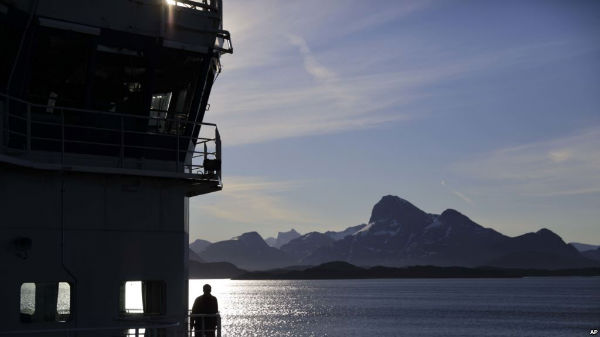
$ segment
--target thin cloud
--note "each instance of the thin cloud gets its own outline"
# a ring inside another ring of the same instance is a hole
[[[517,65],[525,67],[542,62],[548,50],[561,46],[561,42],[548,42],[522,47],[516,47],[458,58],[450,57],[442,62],[425,63],[415,66],[393,60],[395,71],[377,71],[377,68],[365,67],[353,60],[340,59],[340,55],[346,55],[350,58],[362,57],[358,62],[368,63],[373,56],[368,49],[356,51],[356,46],[336,47],[327,47],[328,52],[316,51],[302,34],[289,33],[283,28],[278,30],[278,51],[269,56],[270,45],[261,51],[273,65],[273,69],[246,59],[245,55],[234,54],[235,62],[251,62],[233,70],[225,68],[221,81],[216,83],[211,99],[211,106],[216,113],[207,118],[220,124],[224,142],[229,146],[261,142],[287,138],[326,134],[380,126],[385,123],[405,121],[424,117],[430,106],[420,103],[435,100],[437,92],[435,86],[441,83]],[[265,41],[258,41],[256,46],[246,48],[260,49]],[[338,55],[334,61],[331,55]]]
[[[545,141],[531,143],[505,149],[501,149],[466,162],[458,163],[452,166],[456,172],[477,178],[481,186],[488,186],[493,189],[511,189],[514,193],[524,196],[542,197],[575,195],[596,193],[600,193],[600,127],[585,130],[577,134]]]
[[[297,47],[303,57],[304,61],[304,66],[307,72],[311,75],[316,79],[322,81],[326,81],[335,79],[335,73],[328,69],[318,62],[312,54],[308,45],[306,41],[301,37],[297,35],[289,35],[288,38],[291,44]]]
[[[324,62],[321,56],[324,51],[339,48],[335,45],[323,46],[322,41],[335,41],[346,35],[370,29],[428,7],[430,3],[417,1],[408,1],[396,4],[389,9],[356,2],[352,5],[322,1],[279,2],[276,7],[270,1],[238,2],[228,2],[224,26],[232,32],[236,54],[223,58],[224,72],[212,91],[211,106],[216,115],[207,117],[220,124],[224,141],[228,146],[266,141],[284,138],[324,134],[377,126],[387,122],[408,120],[414,117],[415,112],[399,109],[402,105],[424,97],[424,93],[411,93],[400,88],[384,87],[382,78],[362,78],[362,74],[336,73],[341,60]],[[320,8],[310,15],[296,15],[308,8]],[[366,62],[372,55],[368,50],[361,50],[361,54],[371,54],[361,59]],[[318,48],[312,49],[309,41],[320,42]],[[356,10],[364,5],[369,11]]]
[[[461,199],[466,203],[472,205],[474,201],[465,194],[454,189],[449,186],[445,180],[441,180],[441,185],[447,189],[450,193],[456,196]]]
[[[460,192],[453,190],[452,193],[457,196],[464,201],[469,204],[473,204],[473,201],[468,197],[464,194]]]
[[[297,207],[288,203],[281,193],[293,190],[301,182],[293,181],[273,181],[260,177],[241,177],[228,177],[222,192],[210,196],[211,201],[207,201],[208,197],[200,199],[192,199],[191,203],[192,213],[197,212],[205,217],[209,216],[220,222],[231,222],[244,224],[253,227],[257,225],[280,225],[292,222],[297,223],[310,222],[309,217],[299,212]]]

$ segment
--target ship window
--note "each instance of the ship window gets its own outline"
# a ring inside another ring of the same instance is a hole
[[[146,84],[149,77],[146,66],[146,60],[143,55],[134,52],[132,55],[124,54],[117,54],[99,49],[97,52],[97,62],[94,73],[94,108],[106,111],[115,111],[119,113],[134,114],[139,115],[147,111],[148,107],[145,96]],[[125,120],[132,123],[127,128],[133,131],[141,131],[141,125],[136,124],[137,119]]]
[[[84,103],[86,83],[88,76],[88,60],[93,37],[85,34],[45,27],[39,27],[33,49],[33,54],[29,72],[31,76],[29,83],[29,99],[34,102],[49,107],[36,110],[39,112],[46,111],[54,114],[54,106],[83,107]]]
[[[35,312],[35,292],[36,288],[35,283],[24,283],[21,285],[20,306],[20,311],[21,315],[27,315],[32,316]]]
[[[167,93],[162,93],[156,94],[152,96],[150,113],[149,126],[154,131],[161,132],[165,132],[166,122],[167,117],[170,104],[172,96],[172,91]]]
[[[69,283],[65,282],[59,282],[58,287],[57,314],[58,312],[57,320],[61,322],[65,322],[69,320],[71,312],[70,308],[71,304],[71,287]]]
[[[120,291],[120,296],[119,303],[121,315],[161,315],[166,313],[166,283],[163,281],[128,281],[121,284]]]
[[[71,315],[71,285],[66,282],[32,283],[21,283],[20,304],[20,311],[21,321],[26,323],[33,322],[65,322],[69,320]]]

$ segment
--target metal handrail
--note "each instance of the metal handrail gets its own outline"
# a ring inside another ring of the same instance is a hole
[[[114,331],[119,331],[128,330],[125,336],[134,336],[136,337],[149,335],[156,336],[159,329],[166,330],[171,330],[179,327],[181,322],[166,322],[162,323],[150,322],[142,322],[144,323],[121,326],[99,327],[76,327],[64,328],[42,329],[29,329],[6,331],[0,331],[0,335],[40,335],[52,333],[66,333],[87,332]],[[196,332],[210,331],[215,332],[217,337],[222,337],[222,325],[220,313],[214,314],[192,314],[186,315],[189,321],[185,323],[189,329],[186,328],[189,337],[197,337]],[[203,327],[199,330],[194,329],[189,325],[192,317],[205,318],[216,318],[217,322],[216,329],[205,329],[204,324],[204,320],[201,320]]]
[[[214,171],[215,164],[208,170],[203,163],[213,160],[220,163],[220,138],[216,124],[199,122],[178,118],[167,118],[126,114],[114,112],[46,105],[29,102],[0,92],[0,102],[4,101],[6,107],[2,111],[4,121],[1,125],[6,137],[0,140],[1,148],[31,153],[32,151],[32,142],[40,141],[60,144],[60,152],[61,164],[65,165],[65,147],[76,144],[86,146],[88,150],[68,151],[70,153],[96,155],[100,147],[113,148],[119,152],[116,168],[125,168],[125,162],[129,157],[144,161],[144,156],[138,151],[149,151],[145,153],[156,153],[152,157],[162,153],[157,161],[175,162],[175,172],[192,174],[208,180],[220,179],[220,170]],[[163,136],[177,143],[170,147],[139,144],[139,139],[134,145],[126,138],[138,136],[158,137],[154,141],[158,143]],[[193,136],[188,130],[197,127],[214,127],[214,137]],[[24,146],[10,146],[6,140],[11,134],[24,138],[20,141]],[[94,125],[74,123],[73,119],[91,115],[98,116],[90,118]],[[149,124],[155,119],[163,123],[169,122],[168,126],[156,129]],[[85,133],[93,131],[110,135],[108,139],[101,137],[90,137]],[[134,129],[125,126],[132,119],[133,124],[142,127],[147,123],[146,130]],[[9,127],[7,121],[20,121],[21,125],[17,130]],[[18,109],[19,113],[10,110],[11,102],[23,106]],[[35,134],[38,126],[46,127],[43,134]],[[210,152],[207,147],[207,143],[214,144],[215,150]],[[201,158],[205,161],[200,165],[195,165],[193,161]],[[102,125],[102,121],[117,124],[113,127]],[[70,133],[77,130],[81,132],[74,137]],[[136,155],[128,155],[128,151],[136,150]],[[36,109],[40,109],[47,113],[36,113]],[[51,117],[36,120],[45,115]],[[204,149],[197,149],[199,145],[204,145]],[[118,157],[109,153],[108,157]],[[173,158],[170,158],[169,152],[173,153]],[[183,133],[187,128],[188,134]],[[142,120],[141,124],[135,120]],[[50,108],[53,112],[47,112]]]
[[[69,328],[47,329],[30,329],[7,331],[0,331],[0,335],[25,335],[38,334],[57,333],[61,332],[67,333],[76,332],[113,331],[134,330],[134,332],[127,334],[129,335],[134,334],[134,336],[142,336],[146,335],[146,331],[149,330],[153,332],[152,336],[156,336],[157,329],[174,329],[180,326],[180,322],[167,322],[165,323],[144,323],[137,325],[102,327],[87,327]],[[139,331],[145,329],[144,333]]]
[[[188,325],[190,327],[189,334],[190,337],[195,336],[195,332],[212,331],[214,332],[214,329],[205,329],[204,322],[204,320],[200,320],[202,325],[200,330],[193,329],[191,326],[191,318],[197,317],[200,318],[216,318],[217,322],[217,325],[216,329],[217,337],[221,337],[222,332],[221,329],[221,318],[220,313],[217,313],[213,314],[189,314],[188,317],[189,320]]]

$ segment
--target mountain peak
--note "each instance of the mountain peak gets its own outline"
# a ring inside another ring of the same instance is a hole
[[[372,212],[369,223],[386,222],[394,222],[406,225],[410,227],[417,226],[415,227],[423,226],[431,221],[429,215],[409,202],[396,196],[386,195],[374,206]]]
[[[455,222],[459,221],[470,220],[468,217],[458,211],[454,209],[447,209],[440,214],[440,219],[442,219],[442,221],[449,222]]]
[[[459,226],[465,228],[484,228],[470,219],[470,218],[456,210],[452,209],[446,209],[439,217],[439,221],[446,224],[453,226]]]
[[[560,236],[550,230],[546,228],[539,229],[536,233],[538,236],[551,240],[562,243],[564,243],[564,242]]]
[[[285,232],[278,232],[277,238],[271,238],[273,237],[268,238],[265,240],[268,245],[272,247],[279,248],[291,241],[301,236],[301,234],[294,229],[293,228],[289,231]]]
[[[464,216],[463,214],[458,211],[454,209],[449,208],[442,212],[442,215],[451,216]]]
[[[292,229],[286,232],[278,232],[278,237],[282,236],[282,235],[284,236],[290,234],[296,234],[300,235],[299,234],[296,230],[292,228]]]
[[[260,246],[267,246],[266,242],[263,239],[257,232],[254,231],[245,233],[237,237],[234,237],[233,240],[236,240],[246,244],[246,245],[259,247]]]
[[[548,235],[555,234],[552,231],[546,228],[542,228],[540,229],[535,233],[542,235]]]
[[[205,250],[206,248],[212,244],[210,241],[199,239],[198,239],[189,245],[189,246],[191,250],[198,254]]]

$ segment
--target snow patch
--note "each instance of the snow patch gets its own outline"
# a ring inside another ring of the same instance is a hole
[[[445,236],[446,238],[449,237],[452,227],[450,226],[449,225],[446,231]]]
[[[360,233],[365,233],[369,231],[369,229],[375,224],[373,223],[369,223],[369,224],[360,230],[358,231],[354,234],[353,235],[355,236],[361,234],[359,235],[363,235]]]
[[[439,227],[443,225],[443,223],[436,217],[432,223],[425,227],[425,231],[429,230],[433,228]]]

